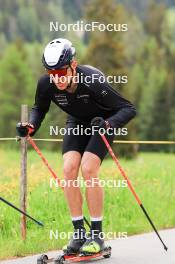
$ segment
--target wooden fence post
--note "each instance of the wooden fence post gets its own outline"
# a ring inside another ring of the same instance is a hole
[[[21,138],[21,166],[20,185],[20,208],[25,212],[26,212],[26,208],[27,192],[27,142],[26,138]],[[20,226],[22,239],[25,240],[26,238],[26,217],[25,215],[21,215],[21,219]],[[28,106],[26,105],[22,105],[21,108],[21,122],[28,122]]]

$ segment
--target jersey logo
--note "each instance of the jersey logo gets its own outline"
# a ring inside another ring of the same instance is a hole
[[[81,95],[77,95],[77,99],[84,98],[89,98],[90,95],[88,94],[83,94]]]
[[[106,90],[102,90],[101,94],[103,97],[107,95],[107,91]]]
[[[88,98],[91,96],[88,94],[80,94],[82,95],[77,95],[77,97],[75,98],[79,99],[83,99],[83,101],[86,105],[88,102]]]
[[[59,105],[63,106],[67,106],[68,105],[68,101],[66,95],[62,94],[56,95],[58,94],[55,94],[55,98]]]

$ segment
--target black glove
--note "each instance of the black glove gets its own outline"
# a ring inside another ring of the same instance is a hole
[[[101,117],[96,117],[92,119],[91,122],[91,126],[98,126],[100,129],[101,127],[106,129],[109,128],[110,128],[110,126],[109,122],[105,120]]]
[[[25,122],[26,123],[19,122],[16,126],[16,128],[18,136],[23,137],[27,137],[25,136],[29,135],[34,132],[34,126],[32,124]]]

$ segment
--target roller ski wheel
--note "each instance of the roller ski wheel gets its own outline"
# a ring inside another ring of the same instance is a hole
[[[111,256],[111,249],[113,249],[109,246],[110,247],[106,247],[104,251],[103,257],[106,258],[110,258]]]
[[[65,260],[65,259],[64,255],[61,255],[57,256],[54,260],[54,264],[64,264]]]
[[[47,264],[48,262],[48,256],[44,254],[40,256],[37,258],[37,264]]]

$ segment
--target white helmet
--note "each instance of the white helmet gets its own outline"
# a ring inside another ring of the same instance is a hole
[[[42,62],[45,68],[48,69],[52,70],[53,69],[58,69],[65,65],[69,65],[75,54],[75,49],[72,45],[72,44],[69,40],[61,38],[57,38],[59,39],[55,39],[48,43],[46,47],[45,48],[42,59]]]

